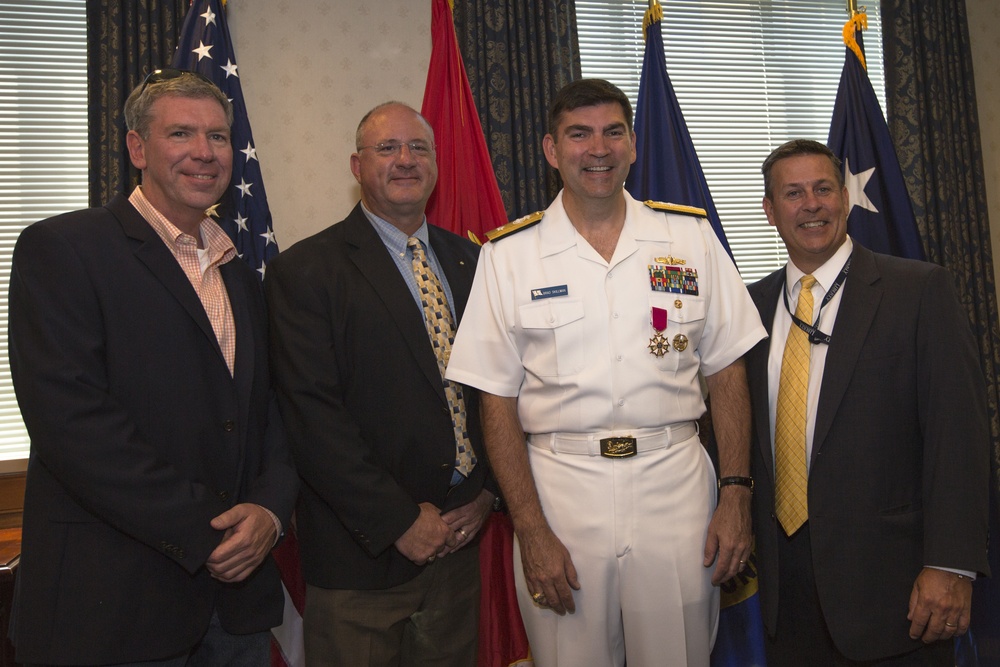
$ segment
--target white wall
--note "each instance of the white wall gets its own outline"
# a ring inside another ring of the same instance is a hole
[[[430,0],[228,0],[227,16],[279,248],[283,248],[344,218],[361,196],[348,165],[357,126],[364,113],[380,102],[397,99],[420,109],[430,55]]]

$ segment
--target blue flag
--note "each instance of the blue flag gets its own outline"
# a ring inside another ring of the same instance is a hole
[[[758,593],[757,576],[757,563],[755,554],[751,553],[747,568],[721,586],[719,627],[710,662],[711,667],[766,667],[764,641],[765,632]]]
[[[634,122],[637,157],[626,180],[625,187],[632,196],[640,200],[654,200],[698,207],[706,210],[708,219],[727,253],[733,257],[692,141],[667,72],[661,28],[662,10],[658,2],[646,12],[645,25],[646,44]]]
[[[241,258],[258,272],[259,278],[263,279],[266,263],[278,253],[258,158],[255,149],[233,48],[221,0],[195,0],[189,9],[181,31],[180,40],[172,62],[172,67],[198,72],[214,82],[232,102],[234,114],[231,138],[234,152],[231,183],[216,211],[220,226],[229,234]]]
[[[846,184],[849,191],[851,208],[848,218],[848,233],[865,247],[877,252],[915,259],[925,259],[911,203],[885,119],[866,70],[861,30],[867,26],[867,14],[857,14],[845,26],[846,57],[832,116],[828,146],[842,160]]]
[[[696,152],[667,72],[661,27],[662,9],[657,2],[647,11],[644,19],[646,44],[634,124],[637,157],[624,186],[638,200],[656,200],[704,208],[715,233],[731,257],[730,249]],[[758,598],[755,560],[752,556],[745,571],[722,587],[719,629],[711,660],[711,667],[761,667],[765,665],[763,624]]]

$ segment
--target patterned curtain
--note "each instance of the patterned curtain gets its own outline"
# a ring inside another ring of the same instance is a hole
[[[455,0],[454,19],[458,40],[507,214],[513,219],[547,207],[561,187],[557,172],[548,166],[540,146],[546,132],[547,114],[552,99],[561,86],[581,77],[574,0]]]
[[[89,197],[91,206],[100,206],[117,193],[128,193],[138,182],[139,172],[132,167],[127,154],[123,108],[129,92],[151,71],[169,65],[190,0],[87,0],[89,107],[89,156],[90,170]]]
[[[1000,336],[997,331],[998,315],[977,107],[965,0],[882,0],[888,119],[929,261],[945,266],[955,276],[958,292],[967,310],[979,344],[982,367],[986,374],[993,446],[993,487],[1000,490],[1000,413],[997,406],[1000,393]],[[943,350],[949,342],[941,341]]]

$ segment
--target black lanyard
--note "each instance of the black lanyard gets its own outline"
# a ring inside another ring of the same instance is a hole
[[[787,280],[782,292],[785,307],[796,326],[806,333],[811,344],[831,344],[831,335],[822,332],[816,327],[797,318],[790,309],[787,294]],[[851,257],[849,257],[836,279],[824,297],[816,314],[815,321],[819,323],[822,308],[828,304],[841,288],[848,274],[851,262]]]

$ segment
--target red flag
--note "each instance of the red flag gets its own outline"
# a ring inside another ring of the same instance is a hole
[[[432,51],[421,113],[433,127],[437,150],[438,182],[426,208],[427,220],[464,237],[470,232],[480,238],[488,231],[505,224],[507,218],[457,42],[449,0],[432,0]],[[480,547],[481,593],[478,667],[505,667],[530,659],[528,643],[514,593],[512,553],[512,528],[508,518],[494,515],[483,529]]]
[[[462,59],[458,47],[449,0],[432,0],[432,51],[421,112],[434,130],[439,174],[437,185],[426,207],[427,220],[463,237],[472,231],[479,239],[488,231],[505,224],[507,219]]]
[[[515,593],[513,577],[513,528],[509,517],[504,514],[494,513],[488,519],[481,533],[480,560],[482,589],[480,607],[478,667],[528,667],[533,664]]]
[[[280,572],[285,600],[282,624],[272,629],[271,654],[270,667],[304,667],[305,662],[302,629],[302,615],[304,611],[305,595],[305,583],[301,574],[298,542],[293,519],[293,526],[288,530],[284,539],[272,552]]]

